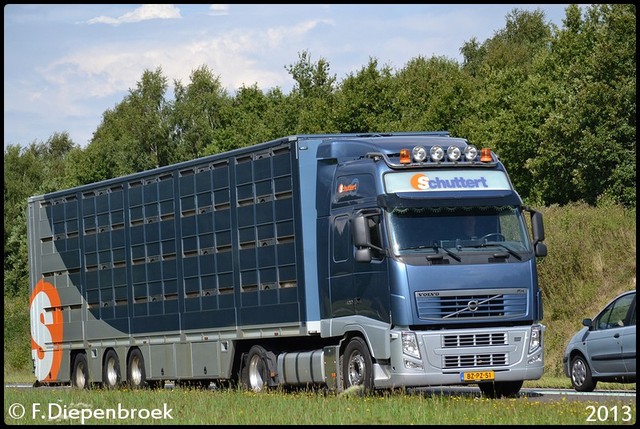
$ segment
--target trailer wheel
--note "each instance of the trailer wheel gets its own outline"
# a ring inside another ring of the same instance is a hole
[[[362,389],[359,393],[366,395],[372,393],[374,388],[373,383],[373,368],[372,357],[364,340],[359,337],[354,337],[347,345],[344,351],[343,360],[343,386],[345,390],[351,389],[353,390],[358,388]]]
[[[269,368],[268,352],[261,346],[256,345],[256,346],[251,347],[242,368],[241,375],[241,380],[243,388],[257,392],[268,389],[268,382],[270,369]]]
[[[131,388],[136,389],[144,388],[148,386],[147,382],[143,355],[138,348],[132,350],[128,359],[127,372],[127,381]]]
[[[102,376],[103,386],[108,389],[112,389],[117,388],[120,383],[121,378],[120,371],[120,366],[118,357],[116,353],[113,349],[109,349],[106,353],[104,357],[103,370]]]
[[[87,359],[85,353],[82,352],[75,355],[72,372],[71,381],[72,386],[81,389],[88,389],[89,385],[89,381],[88,364]]]
[[[495,382],[479,383],[479,387],[484,396],[494,399],[504,397],[513,397],[517,395],[523,384],[523,380],[519,381],[511,381]]]

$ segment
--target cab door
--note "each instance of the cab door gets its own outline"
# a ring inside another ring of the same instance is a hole
[[[340,317],[351,316],[355,314],[354,299],[353,264],[350,216],[350,210],[342,213],[336,214],[331,217],[330,240],[331,256],[329,264],[330,304],[331,317]]]
[[[365,258],[354,257],[353,272],[355,313],[360,316],[366,317],[385,322],[390,322],[390,291],[388,269],[388,259],[384,249],[382,229],[382,215],[379,209],[364,209],[354,213],[353,221],[359,218],[360,226],[364,230],[366,238],[354,238],[354,245],[352,250],[354,255],[358,252],[368,252]],[[352,226],[353,230],[358,228]]]

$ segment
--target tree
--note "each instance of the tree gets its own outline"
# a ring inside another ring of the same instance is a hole
[[[404,130],[449,131],[453,134],[458,134],[461,122],[467,115],[467,101],[471,94],[472,78],[467,74],[463,72],[457,62],[443,57],[433,57],[429,59],[419,56],[409,61],[396,75],[392,92],[395,96],[392,111],[401,118],[392,129]]]
[[[172,126],[173,136],[178,148],[177,160],[185,160],[199,158],[208,153],[215,153],[225,149],[226,142],[220,142],[215,140],[216,131],[223,127],[223,112],[227,107],[230,101],[225,89],[221,85],[219,76],[214,76],[212,72],[208,67],[203,65],[191,73],[190,82],[187,86],[183,86],[180,82],[176,81],[174,85],[175,89],[175,103],[173,107]]]
[[[170,116],[173,106],[164,98],[168,85],[160,67],[154,73],[146,69],[137,85],[136,89],[132,89],[122,102],[103,114],[103,118],[85,152],[86,162],[82,162],[76,174],[84,183],[106,179],[171,164],[175,158],[175,144],[171,137],[171,129]]]
[[[56,133],[44,143],[32,142],[26,149],[16,145],[10,145],[5,149],[4,158],[4,202],[3,206],[4,218],[4,286],[5,296],[11,296],[27,292],[29,279],[27,241],[27,220],[26,216],[28,197],[54,191],[70,186],[64,177],[69,155],[76,152],[78,148],[69,137],[68,132]]]
[[[337,130],[344,132],[359,133],[389,131],[396,125],[400,117],[400,113],[393,105],[395,97],[392,71],[389,66],[378,67],[378,60],[370,57],[368,64],[362,67],[356,74],[350,73],[340,84],[336,94],[335,111],[335,122]]]
[[[312,63],[308,51],[299,53],[299,61],[295,64],[285,67],[294,79],[295,83],[289,99],[297,112],[296,133],[314,133],[331,132],[334,128],[332,121],[336,77],[329,74],[330,66],[324,58],[320,58],[316,63]]]
[[[459,130],[474,143],[479,146],[492,148],[508,168],[514,185],[525,200],[530,198],[535,185],[527,163],[536,156],[539,143],[539,130],[549,112],[546,93],[540,90],[548,83],[548,78],[541,77],[533,73],[537,63],[549,55],[554,27],[545,21],[544,12],[537,10],[532,12],[515,9],[506,18],[506,27],[479,46],[474,39],[463,47],[465,62],[463,68],[474,80],[469,86],[466,114],[461,119]]]
[[[537,184],[536,190],[546,204],[562,204],[581,200],[593,205],[604,199],[635,208],[636,192],[636,42],[636,18],[634,5],[614,4],[610,5],[590,5],[583,20],[577,5],[570,6],[567,11],[566,25],[552,45],[552,53],[541,66],[539,73],[544,73],[553,83],[547,96],[553,108],[540,131],[540,144],[535,158],[531,159],[529,167]]]

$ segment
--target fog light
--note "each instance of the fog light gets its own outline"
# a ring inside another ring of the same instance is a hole
[[[423,370],[423,366],[422,364],[411,361],[405,359],[404,361],[404,365],[406,369],[421,370]]]
[[[529,358],[528,360],[528,364],[530,365],[538,363],[542,363],[543,359],[542,357],[542,353],[539,353],[534,356]]]

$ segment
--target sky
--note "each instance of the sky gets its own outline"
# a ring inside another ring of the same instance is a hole
[[[401,70],[412,58],[441,56],[461,62],[460,47],[474,38],[481,44],[504,28],[507,16],[516,9],[530,11],[543,10],[547,21],[561,27],[567,4],[293,4],[289,5],[225,4],[125,4],[37,5],[9,4],[4,6],[4,146],[43,143],[56,133],[67,132],[73,142],[85,148],[100,124],[104,113],[115,108],[137,85],[145,71],[161,70],[170,87],[164,98],[171,100],[174,80],[186,86],[193,71],[205,65],[216,76],[230,95],[243,86],[257,85],[263,92],[278,87],[287,95],[295,83],[286,68],[299,62],[301,52],[306,52],[312,64],[324,59],[338,83],[351,74],[356,74],[374,58],[380,66],[389,66],[394,70]]]

